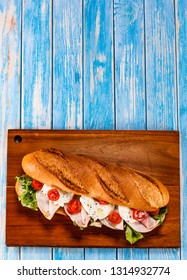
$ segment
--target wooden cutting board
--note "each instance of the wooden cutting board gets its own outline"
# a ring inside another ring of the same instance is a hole
[[[180,247],[180,190],[179,165],[179,132],[175,131],[88,131],[82,130],[78,131],[70,130],[8,130],[7,185],[6,242],[7,246],[47,246],[70,247],[117,247],[121,248],[128,247]],[[168,214],[163,225],[148,234],[144,234],[144,238],[131,246],[125,239],[124,232],[110,229],[103,226],[102,229],[93,227],[82,230],[72,225],[72,223],[63,216],[56,214],[50,222],[38,211],[33,211],[21,206],[14,189],[15,180],[14,176],[23,174],[21,166],[21,161],[23,156],[28,153],[44,147],[54,147],[64,151],[92,155],[103,160],[117,162],[139,170],[157,178],[168,188],[170,195],[170,201],[168,207]]]

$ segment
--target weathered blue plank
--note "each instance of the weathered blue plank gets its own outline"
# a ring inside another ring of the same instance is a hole
[[[129,1],[115,0],[114,3],[115,47],[115,82],[116,104],[116,125],[117,129],[146,129],[145,92],[144,51],[144,8],[142,0],[134,1]],[[148,251],[145,249],[120,249],[118,252],[118,259],[148,259]]]
[[[82,112],[83,108],[82,101],[83,103],[82,94],[82,0],[67,1],[55,0],[53,3],[53,75],[53,128],[70,129],[78,129],[82,128]]]
[[[114,0],[114,12],[115,34],[115,82],[116,104],[116,125],[117,129],[145,129],[145,90],[144,49],[144,0],[138,0],[134,1]]]
[[[156,1],[152,0],[145,0],[145,32],[146,36],[145,40],[146,44],[146,87],[147,109],[147,129],[155,129],[176,130],[178,118],[177,113],[177,98],[175,74],[176,69],[175,64],[175,25],[174,2],[170,0],[160,0]],[[179,259],[180,255],[180,249],[151,249],[149,252],[149,259]]]
[[[85,0],[83,8],[84,44],[84,129],[113,129],[115,121],[114,114],[114,108],[113,67],[113,1],[111,0],[95,1]],[[116,249],[98,249],[94,248],[92,249],[85,249],[85,259],[116,259]]]
[[[114,114],[113,73],[113,0],[104,0],[102,1],[98,0],[94,1],[90,0],[85,0],[83,9],[84,9],[83,19],[84,33],[84,116],[84,125],[85,129],[110,129],[114,128]]]
[[[24,0],[23,3],[22,36],[22,109],[21,128],[33,129],[50,128],[51,126],[51,84],[51,4],[51,0],[43,0],[39,1],[35,0]],[[51,259],[52,253],[50,248],[29,248],[25,247],[21,249],[21,259]]]
[[[84,260],[84,249],[80,248],[76,249],[77,248],[54,248],[53,253],[53,260]]]
[[[187,236],[186,232],[187,226],[187,213],[186,209],[187,201],[187,156],[186,158],[187,152],[187,133],[186,135],[187,127],[187,78],[186,80],[187,74],[187,40],[186,42],[187,34],[187,22],[186,18],[187,14],[187,1],[177,0],[176,3],[176,32],[177,54],[178,59],[177,64],[178,89],[179,99],[179,122],[181,145],[181,185],[182,189],[181,194],[181,258],[187,261]]]
[[[51,13],[50,0],[43,0],[39,1],[35,0],[23,0],[23,9],[22,32],[22,43],[23,41],[22,51],[22,118],[21,122],[22,128],[50,128],[51,124],[51,58]]]
[[[0,259],[19,259],[19,249],[14,247],[12,248],[5,247],[5,228],[6,206],[6,175],[7,153],[7,128],[19,128],[20,120],[20,65],[21,39],[21,4],[20,0],[2,0],[0,3]]]
[[[55,0],[53,3],[53,129],[78,129],[82,128],[83,111],[82,76],[82,0],[67,1]],[[84,259],[84,249],[79,249],[71,248],[67,249],[59,248],[54,248],[53,259]]]
[[[146,84],[147,106],[147,125],[148,129],[177,129],[177,97],[175,83],[175,25],[174,4],[174,0],[161,0],[155,1],[145,0],[145,26],[146,42],[145,46],[146,50]]]

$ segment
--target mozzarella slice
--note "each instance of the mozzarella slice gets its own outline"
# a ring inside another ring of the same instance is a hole
[[[83,207],[90,217],[95,221],[99,219],[100,220],[106,218],[111,211],[113,211],[115,206],[112,204],[104,204],[104,205],[99,203],[99,202],[92,198],[91,197],[81,196],[80,199],[80,201]]]
[[[132,212],[130,208],[123,206],[118,206],[118,210],[120,215],[123,220],[127,222],[127,221],[131,223],[135,222],[137,221],[133,219],[132,216]]]

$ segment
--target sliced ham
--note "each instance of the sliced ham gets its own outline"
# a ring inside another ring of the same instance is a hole
[[[100,220],[102,224],[110,228],[117,230],[124,230],[124,222],[122,219],[120,223],[115,225],[115,224],[110,223],[107,218]]]
[[[37,192],[36,193],[37,205],[40,210],[47,219],[51,220],[54,215],[56,212],[60,207],[60,205],[58,204],[56,204],[48,199],[48,198],[43,192],[39,191]]]
[[[148,229],[152,229],[156,227],[154,226],[157,226],[159,221],[158,221],[154,219],[153,219],[149,214],[146,218],[141,221],[141,223]]]
[[[117,230],[124,230],[124,221],[125,220],[121,219],[120,223],[116,224],[112,223],[108,220],[108,217],[105,218],[100,220],[102,224],[110,228]],[[117,208],[116,208],[114,212],[117,212],[119,215],[119,212]]]
[[[59,208],[64,206],[64,203],[66,203],[70,201],[72,199],[73,195],[74,194],[72,194],[58,190],[58,191],[60,195],[59,199],[56,201],[50,201],[47,194],[49,190],[53,189],[53,188],[44,184],[41,190],[37,191],[36,194],[37,205],[40,210],[47,219],[51,220],[54,215]]]
[[[52,188],[45,185],[44,186],[41,191],[36,192],[37,205],[40,210],[46,218],[50,220],[54,215],[59,208],[64,206],[64,210],[69,217],[77,226],[82,227],[87,227],[90,220],[90,215],[94,220],[94,221],[98,220],[99,215],[103,217],[99,218],[100,222],[104,225],[110,228],[118,230],[124,230],[124,221],[133,229],[138,232],[145,233],[151,231],[158,226],[159,221],[154,220],[148,213],[147,217],[141,221],[138,221],[132,218],[132,212],[130,208],[122,206],[118,206],[116,210],[121,215],[122,221],[118,224],[113,224],[109,222],[106,216],[113,208],[114,210],[114,205],[101,205],[96,201],[94,199],[94,204],[89,202],[87,197],[85,201],[82,196],[80,200],[83,204],[86,209],[82,207],[80,212],[76,214],[70,214],[67,210],[67,203],[72,199],[73,195],[60,191],[60,199],[54,202],[48,199],[47,192]],[[107,209],[104,208],[108,208],[105,214],[104,216],[102,211]],[[85,210],[92,211],[88,214]],[[97,214],[102,212],[102,215]],[[95,207],[90,207],[93,206]]]
[[[125,222],[133,229],[138,232],[144,233],[152,231],[155,227],[156,228],[159,222],[159,221],[154,220],[147,212],[147,214],[146,218],[140,221],[133,219],[132,215],[132,211],[130,208],[122,206],[118,206],[119,212],[120,215]]]
[[[82,206],[81,210],[82,211],[76,214],[70,214],[67,210],[67,204],[65,204],[64,207],[64,209],[66,213],[73,222],[76,223],[77,226],[82,227],[87,227],[90,220],[90,218]]]
[[[133,229],[138,232],[143,233],[149,232],[151,231],[158,226],[159,221],[155,220],[150,216],[148,215],[145,219],[140,222],[135,220],[132,222],[126,221],[127,224]]]

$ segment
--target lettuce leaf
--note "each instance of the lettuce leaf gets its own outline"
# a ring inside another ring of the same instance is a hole
[[[159,225],[162,225],[164,218],[168,211],[166,206],[161,208],[160,209],[160,210],[158,214],[152,217],[154,218],[152,219],[159,220]]]
[[[137,241],[145,237],[141,234],[141,233],[134,230],[130,227],[131,226],[126,225],[126,232],[125,230],[126,239],[131,243],[129,244],[133,244]]]
[[[23,193],[18,198],[22,205],[36,211],[38,210],[37,205],[36,194],[36,190],[33,188],[32,183],[32,178],[26,175],[21,175],[23,176],[16,176],[15,179],[21,182],[22,186],[22,191]]]

